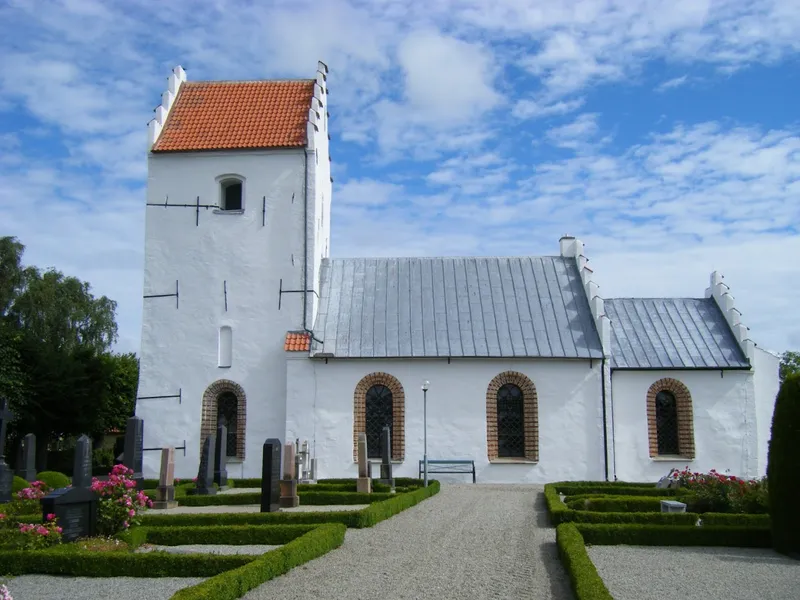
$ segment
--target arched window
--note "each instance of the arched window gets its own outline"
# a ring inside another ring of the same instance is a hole
[[[225,425],[227,432],[227,440],[218,440],[217,443],[224,443],[226,450],[226,457],[235,457],[237,453],[238,398],[231,392],[223,392],[217,399],[217,426]]]
[[[656,396],[656,422],[658,449],[658,455],[679,455],[678,434],[678,421],[677,402],[675,396],[670,392],[665,390],[659,392]]]
[[[365,405],[365,424],[367,440],[368,458],[381,458],[381,453],[380,441],[383,428],[387,426],[391,429],[393,424],[393,417],[392,394],[389,388],[381,384],[371,386],[366,394]]]
[[[691,394],[686,386],[680,381],[670,378],[663,378],[652,384],[647,393],[647,413],[649,452],[651,457],[668,456],[692,459],[695,455],[693,428],[693,411]]]
[[[488,384],[486,396],[487,450],[489,461],[502,459],[520,460],[538,462],[538,402],[536,389],[532,381],[524,374],[512,371],[507,371],[499,374]]]
[[[242,178],[231,176],[225,176],[219,180],[220,192],[219,206],[222,211],[239,211],[243,210],[243,199],[244,183]]]
[[[368,454],[370,458],[380,457],[380,435],[384,426],[390,426],[391,438],[390,444],[392,461],[404,461],[405,445],[405,409],[404,390],[398,379],[388,373],[376,372],[367,375],[357,383],[354,393],[353,452],[353,459],[357,461],[357,440],[359,432],[367,434]]]
[[[245,460],[246,410],[246,396],[243,388],[232,380],[222,379],[210,384],[203,394],[200,439],[201,448],[206,437],[216,434],[218,424],[226,425],[227,429],[226,450],[227,456],[237,458],[241,460]]]
[[[509,457],[525,457],[524,411],[523,406],[523,394],[519,387],[511,382],[500,387],[497,394],[497,428],[498,456],[502,458]]]

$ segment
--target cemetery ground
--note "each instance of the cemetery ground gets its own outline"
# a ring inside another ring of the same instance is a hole
[[[418,479],[395,479],[395,495],[374,480],[372,494],[357,494],[355,478],[296,485],[301,506],[264,513],[260,512],[261,480],[228,480],[234,488],[205,496],[188,495],[194,484],[176,482],[176,501],[193,505],[145,513],[141,523],[120,536],[121,544],[97,539],[38,550],[0,551],[1,575],[18,575],[7,582],[15,600],[133,596],[145,599],[259,598],[478,598],[677,599],[715,597],[736,598],[795,599],[800,588],[800,563],[770,550],[769,518],[766,514],[696,513],[660,513],[661,499],[688,500],[681,489],[656,487],[655,483],[591,482],[559,482],[548,486],[432,483],[426,490]],[[144,481],[147,495],[155,496],[156,481]],[[336,498],[351,504],[332,504]]]

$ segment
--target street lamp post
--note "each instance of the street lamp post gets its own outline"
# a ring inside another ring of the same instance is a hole
[[[428,472],[427,449],[427,392],[429,388],[429,381],[425,380],[421,386],[423,393],[424,402],[423,407],[424,440],[424,487],[428,487]]]

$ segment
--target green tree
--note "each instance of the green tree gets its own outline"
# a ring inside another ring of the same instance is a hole
[[[775,402],[768,453],[769,511],[771,519],[773,545],[776,550],[785,554],[800,556],[800,513],[796,508],[797,500],[800,496],[800,479],[797,475],[797,466],[800,462],[800,374],[795,373],[790,375],[783,381]]]
[[[790,351],[786,351],[781,355],[780,370],[780,382],[783,382],[789,374],[800,373],[800,352]]]
[[[23,245],[13,237],[0,238],[0,391],[11,399],[16,418],[14,428],[19,435],[29,432],[36,433],[40,460],[44,460],[48,440],[85,433],[97,439],[109,428],[124,428],[126,418],[133,413],[138,379],[138,362],[133,354],[113,354],[109,350],[117,338],[116,303],[105,296],[95,297],[88,283],[53,269],[42,271],[35,267],[22,267]]]

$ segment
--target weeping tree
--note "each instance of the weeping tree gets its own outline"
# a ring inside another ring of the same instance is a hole
[[[800,372],[786,377],[781,386],[775,402],[769,446],[767,475],[769,484],[769,509],[771,520],[773,547],[779,552],[800,558],[800,513],[797,509],[797,503],[800,498],[800,479],[798,468],[800,464]]]

